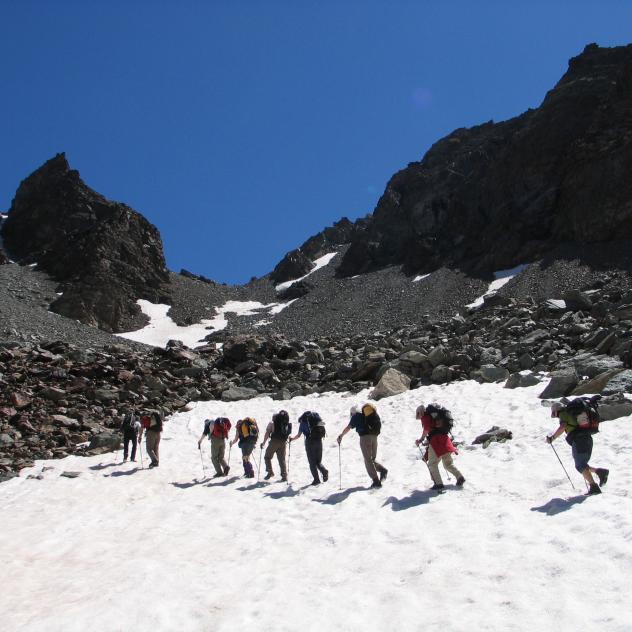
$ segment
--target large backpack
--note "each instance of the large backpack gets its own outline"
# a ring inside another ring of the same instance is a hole
[[[239,430],[238,431],[240,439],[244,440],[247,439],[257,438],[259,434],[259,431],[255,420],[249,417],[246,417],[239,422],[238,426]]]
[[[135,429],[136,418],[133,413],[130,413],[125,416],[121,425],[121,430],[124,435],[128,436],[136,434],[136,427]]]
[[[162,432],[163,428],[163,423],[162,416],[156,411],[152,411],[150,415],[150,421],[149,430],[157,431],[158,432]],[[151,419],[152,420],[156,423],[152,423]]]
[[[306,421],[309,429],[309,433],[307,436],[310,438],[324,438],[326,434],[325,425],[320,416],[317,412],[307,411],[300,416],[299,421]]]
[[[581,430],[586,430],[593,434],[599,432],[599,424],[601,420],[598,410],[598,402],[601,396],[597,395],[591,398],[583,397],[579,397],[572,400],[566,404],[564,409],[574,417],[577,423],[577,428]]]
[[[379,435],[381,431],[381,420],[374,406],[367,403],[362,408],[362,413],[364,417],[365,433],[373,435]]]
[[[439,434],[443,434],[447,435],[451,433],[453,427],[454,421],[449,410],[433,402],[426,407],[426,414],[430,415],[433,421],[433,426],[429,434],[434,435]]]
[[[292,425],[289,421],[289,416],[286,410],[282,410],[273,416],[273,431],[270,438],[287,440],[292,431]]]
[[[211,436],[216,438],[227,439],[231,425],[231,424],[228,418],[220,417],[214,420],[211,432]]]

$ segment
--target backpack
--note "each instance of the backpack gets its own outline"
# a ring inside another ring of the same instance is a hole
[[[289,421],[289,415],[284,409],[273,416],[272,421],[273,419],[274,429],[270,436],[273,438],[287,440],[291,433],[292,429],[292,425]]]
[[[597,395],[591,398],[581,397],[576,398],[570,401],[566,404],[564,409],[574,417],[577,422],[577,429],[583,430],[587,430],[592,434],[599,432],[599,424],[601,420],[598,410],[598,402],[601,396]]]
[[[162,432],[163,428],[163,422],[162,417],[157,411],[153,411],[150,416],[149,426],[148,429],[153,431]],[[152,424],[152,420],[156,422]]]
[[[447,435],[452,433],[451,432],[454,422],[450,411],[439,405],[434,403],[426,406],[426,414],[430,415],[433,421],[433,427],[429,434],[435,435],[438,434],[443,434]]]
[[[240,439],[244,440],[253,438],[255,439],[259,436],[259,431],[255,420],[249,417],[247,417],[239,422],[238,426],[239,430],[238,431]]]
[[[306,421],[309,428],[309,434],[305,436],[311,438],[324,438],[326,434],[325,425],[320,416],[317,412],[307,411],[300,416],[299,421]]]
[[[123,421],[121,425],[121,431],[126,435],[132,435],[136,433],[135,425],[136,421],[136,416],[133,413],[125,415],[125,416]]]
[[[366,434],[379,435],[381,431],[381,420],[374,406],[370,404],[365,404],[362,408],[362,413],[364,417],[365,431]]]
[[[224,439],[228,438],[229,431],[231,427],[231,424],[228,418],[220,417],[214,420],[211,432],[212,437]]]

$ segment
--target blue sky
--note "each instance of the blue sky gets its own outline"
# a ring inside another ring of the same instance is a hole
[[[161,230],[169,269],[185,268],[223,282],[238,283],[269,272],[288,250],[345,215],[353,219],[371,213],[389,178],[455,128],[509,118],[539,104],[567,68],[567,61],[591,42],[609,46],[632,43],[632,4],[624,0],[512,1],[308,1],[294,0],[181,2],[0,0],[0,210],[7,210],[20,180],[60,150],[89,185],[107,197],[133,206]]]

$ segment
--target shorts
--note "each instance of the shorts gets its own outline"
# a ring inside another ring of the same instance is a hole
[[[573,440],[572,447],[572,454],[574,461],[576,470],[581,473],[587,468],[592,454],[593,444],[593,440],[591,434],[583,434]]]

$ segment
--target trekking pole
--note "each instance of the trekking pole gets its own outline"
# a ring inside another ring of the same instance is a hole
[[[290,466],[291,456],[291,448],[292,440],[288,441],[288,454],[287,473],[287,477],[289,481]]]
[[[142,452],[142,441],[139,441],[138,444],[139,451],[141,463],[141,469],[145,470],[144,469],[143,459]]]
[[[203,461],[203,457],[201,447],[199,447],[200,456],[203,470],[203,476],[206,477],[206,473],[205,466]]]
[[[232,443],[229,443],[229,450],[228,465],[230,468],[231,453],[232,447]]]
[[[576,489],[570,478],[570,477],[559,456],[552,443],[548,444],[550,445],[558,460],[568,479],[574,491]]]
[[[257,465],[257,480],[259,483],[260,477],[260,468],[262,457],[262,453],[263,447],[261,447],[260,450],[260,459]]]
[[[339,488],[341,491],[342,487],[342,483],[341,468],[341,446],[339,442],[338,446],[339,450]]]

